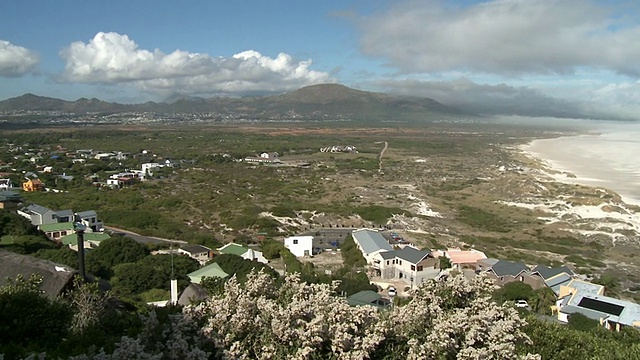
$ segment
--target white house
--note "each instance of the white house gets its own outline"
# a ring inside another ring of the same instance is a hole
[[[309,256],[313,255],[313,236],[295,236],[291,237],[284,238],[284,246],[289,249],[291,253],[297,257]]]
[[[88,228],[95,232],[99,232],[103,228],[103,224],[101,220],[99,220],[96,212],[92,210],[80,212],[76,214],[82,224],[83,224]]]
[[[7,191],[12,189],[13,187],[13,186],[10,179],[0,179],[0,191]]]
[[[212,257],[212,250],[209,248],[201,245],[193,244],[183,245],[179,250],[178,248],[178,253],[184,254],[196,260],[203,265]]]
[[[152,176],[154,170],[163,166],[158,163],[144,163],[142,164],[141,165],[141,169],[144,176],[148,175]]]
[[[439,259],[435,258],[429,250],[420,250],[410,246],[406,246],[400,249],[391,251],[381,251],[377,252],[373,255],[371,264],[377,275],[383,279],[398,279],[402,280],[410,286],[417,285],[427,280],[436,278],[440,272]]]

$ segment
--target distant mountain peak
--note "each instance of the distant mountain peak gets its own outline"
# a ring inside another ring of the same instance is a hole
[[[18,97],[0,101],[0,111],[46,110],[70,112],[79,114],[86,113],[111,113],[139,111],[162,113],[208,113],[210,119],[248,118],[258,120],[346,120],[358,120],[373,121],[382,120],[427,121],[449,115],[458,116],[461,112],[428,98],[397,96],[353,89],[340,84],[330,83],[309,86],[281,95],[245,97],[241,98],[221,97],[212,97],[207,99],[179,94],[174,94],[161,103],[147,102],[143,104],[122,104],[105,102],[95,98],[90,99],[82,98],[75,101],[68,101],[27,94]]]

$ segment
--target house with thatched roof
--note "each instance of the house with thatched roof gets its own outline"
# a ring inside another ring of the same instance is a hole
[[[33,273],[42,276],[41,290],[43,290],[45,295],[51,298],[55,298],[63,293],[71,287],[73,282],[73,277],[77,274],[76,270],[65,265],[55,263],[48,260],[39,259],[32,256],[19,254],[3,250],[0,250],[0,287],[8,283],[10,279],[16,279],[20,274],[27,280]]]

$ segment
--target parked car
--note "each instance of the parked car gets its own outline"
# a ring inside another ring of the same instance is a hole
[[[395,287],[391,286],[388,289],[388,293],[389,297],[393,297],[397,295],[397,293]]]
[[[518,308],[528,308],[529,306],[526,300],[518,300],[515,302],[515,306]]]

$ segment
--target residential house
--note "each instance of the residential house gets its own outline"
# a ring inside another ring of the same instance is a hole
[[[57,223],[58,221],[56,212],[43,206],[35,204],[31,204],[21,209],[17,210],[18,214],[30,220],[33,225],[37,226],[47,224]]]
[[[45,187],[43,183],[38,179],[30,179],[28,180],[22,184],[23,191],[28,192],[44,191]]]
[[[75,214],[76,220],[80,222],[84,225],[89,229],[90,229],[94,232],[99,232],[103,231],[104,226],[102,221],[98,219],[97,213],[93,210],[89,210],[87,211],[79,212]]]
[[[142,164],[141,165],[141,170],[144,177],[148,177],[153,176],[153,172],[162,166],[158,163],[144,163]]]
[[[487,259],[486,255],[482,252],[474,249],[469,250],[453,249],[449,249],[444,252],[444,256],[450,260],[452,268],[458,270],[469,269],[478,270],[478,260]]]
[[[0,191],[8,191],[12,189],[13,187],[13,185],[10,179],[0,179]]]
[[[391,300],[384,298],[379,294],[371,290],[365,290],[359,292],[352,295],[347,298],[347,302],[352,306],[373,306],[377,308],[385,308],[391,306]]]
[[[75,218],[74,217],[74,212],[70,209],[66,209],[64,210],[59,210],[55,211],[57,220],[59,223],[68,222],[73,222]]]
[[[179,295],[178,304],[184,306],[199,302],[204,300],[208,298],[209,294],[206,289],[199,285],[200,284],[192,283]]]
[[[228,275],[218,264],[214,262],[186,275],[189,277],[192,283],[200,284],[203,278],[205,277],[226,278]]]
[[[557,295],[559,295],[561,287],[567,285],[573,280],[575,275],[572,270],[565,266],[560,267],[552,268],[543,265],[539,265],[531,270],[531,275],[541,277],[544,281],[545,285],[551,289]]]
[[[0,209],[13,210],[17,210],[22,202],[21,196],[17,193],[13,191],[0,191]]]
[[[297,257],[302,257],[309,256],[313,255],[313,236],[294,236],[292,237],[288,237],[284,239],[284,246],[289,249],[292,254]]]
[[[571,282],[561,288],[559,297],[556,303],[556,308],[558,320],[562,322],[568,322],[572,314],[579,313],[591,319],[599,321],[600,325],[610,330],[618,331],[624,326],[628,326],[640,328],[640,305],[636,303],[605,296],[604,295],[605,288],[601,285],[591,283],[574,278]]]
[[[205,264],[212,256],[212,250],[209,248],[201,245],[193,244],[189,244],[187,245],[183,245],[178,251],[179,253],[184,254],[196,260],[201,264]]]
[[[130,186],[136,183],[136,178],[132,177],[118,177],[120,178],[113,179],[111,178],[106,180],[107,186],[109,186],[113,188],[122,188],[128,186]]]
[[[395,251],[395,277],[402,280],[413,287],[414,284],[421,284],[426,280],[436,278],[440,271],[439,264],[439,259],[434,258],[431,254],[430,251],[417,249],[410,246],[407,246]]]
[[[279,157],[279,154],[276,152],[264,152],[260,154],[260,157],[266,159],[275,159]]]
[[[440,272],[439,259],[434,257],[431,251],[417,249],[411,246],[406,246],[400,249],[389,251],[379,251],[374,254],[372,258],[372,266],[376,275],[384,279],[399,279],[411,286],[419,284],[427,280],[436,278]]]
[[[23,255],[3,250],[0,250],[0,286],[4,286],[10,279],[14,279],[20,274],[27,280],[33,273],[42,276],[42,283],[40,288],[46,296],[53,299],[59,296],[69,289],[73,284],[73,277],[77,272],[73,269],[65,265],[59,264],[46,260],[37,258],[27,255]]]
[[[43,224],[38,226],[39,230],[43,231],[49,239],[56,242],[60,242],[61,238],[67,235],[75,233],[74,226],[73,222],[60,222],[62,223],[57,223]]]
[[[84,245],[83,245],[85,249],[93,249],[99,247],[101,242],[110,238],[110,235],[103,233],[99,233],[87,232],[83,234]],[[67,235],[60,238],[60,242],[75,251],[79,250],[78,249],[78,233],[72,233]]]
[[[110,152],[106,152],[108,153],[98,153],[93,156],[94,159],[99,160],[104,160],[102,161],[108,160],[115,156],[115,154]]]
[[[510,282],[519,281],[529,284],[534,290],[545,286],[544,280],[540,277],[531,274],[528,266],[520,262],[514,262],[506,260],[499,260],[484,271],[489,278],[494,279],[495,283],[500,286],[503,286]],[[483,259],[478,262],[481,263]]]
[[[380,252],[390,251],[394,250],[387,240],[378,232],[370,229],[359,229],[352,232],[352,237],[357,247],[362,253],[368,264],[372,265],[375,255]]]
[[[229,243],[218,249],[221,254],[230,254],[237,255],[245,259],[258,261],[265,264],[269,261],[263,256],[262,252],[251,249],[238,244],[233,243]]]

